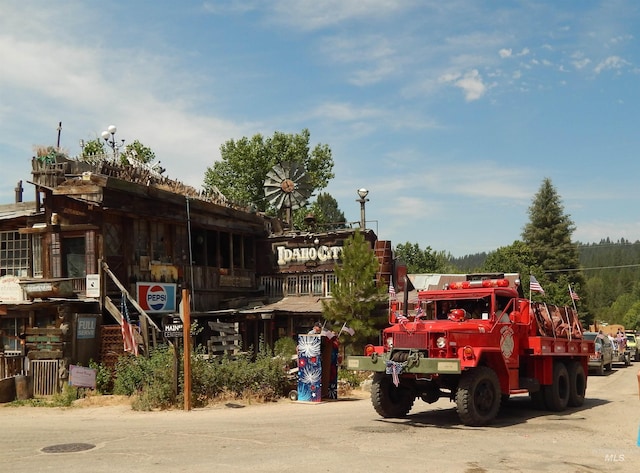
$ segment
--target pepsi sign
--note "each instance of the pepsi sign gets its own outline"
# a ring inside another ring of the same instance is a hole
[[[137,299],[138,303],[145,312],[152,313],[176,312],[176,299],[177,285],[170,283],[138,282],[136,285]]]

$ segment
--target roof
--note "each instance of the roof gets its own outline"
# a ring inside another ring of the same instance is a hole
[[[36,202],[35,201],[31,202],[22,202],[10,204],[6,204],[0,205],[0,220],[11,220],[16,218],[32,216],[38,213],[36,209]]]
[[[244,310],[240,310],[239,313],[245,314],[254,313],[264,313],[283,312],[303,314],[308,314],[312,313],[316,314],[322,312],[322,302],[323,298],[315,296],[292,296],[290,297],[286,297],[276,302],[262,306]]]

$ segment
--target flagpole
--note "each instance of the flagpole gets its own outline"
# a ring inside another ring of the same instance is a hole
[[[337,337],[338,336],[342,333],[342,332],[344,329],[346,325],[346,322],[345,322],[342,327],[338,333]]]
[[[575,303],[575,299],[573,295],[574,294],[572,290],[571,286],[569,283],[569,287],[570,299],[571,297],[573,307],[577,314],[577,308]]]

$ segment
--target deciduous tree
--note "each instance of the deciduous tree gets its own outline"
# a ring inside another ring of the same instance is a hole
[[[229,140],[220,147],[221,159],[206,170],[203,186],[206,193],[217,189],[230,200],[248,205],[253,204],[258,211],[269,211],[264,192],[264,184],[267,174],[276,164],[294,162],[303,166],[310,180],[313,190],[320,190],[325,188],[334,175],[332,171],[334,164],[330,148],[326,145],[320,143],[310,150],[310,132],[305,128],[298,134],[287,134],[276,131],[272,137],[266,139],[259,133],[250,138],[244,137],[238,140]]]

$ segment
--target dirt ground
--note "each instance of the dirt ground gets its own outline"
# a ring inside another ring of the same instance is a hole
[[[292,473],[306,470],[322,472],[360,472],[383,471],[404,472],[443,471],[473,473],[516,472],[591,473],[595,471],[633,473],[640,471],[640,448],[637,444],[640,422],[640,407],[636,374],[640,365],[636,363],[629,367],[617,365],[603,376],[589,376],[585,405],[558,413],[535,410],[526,395],[513,396],[501,409],[493,424],[477,428],[461,425],[454,404],[444,398],[431,405],[417,400],[408,416],[398,419],[384,419],[376,414],[366,392],[356,391],[335,401],[312,403],[293,402],[288,399],[262,404],[239,400],[221,401],[205,408],[148,412],[132,411],[129,399],[118,396],[89,397],[78,400],[74,408],[0,407],[0,469],[15,473],[32,473],[36,471],[111,473],[118,471],[146,473],[162,471],[197,473],[215,471]],[[87,449],[81,452],[47,453],[47,448],[78,445]]]

